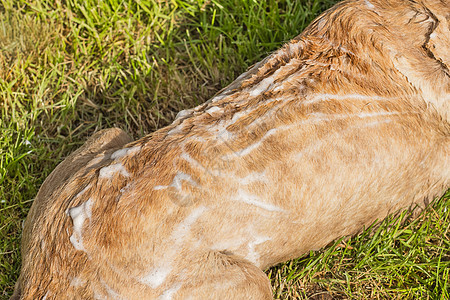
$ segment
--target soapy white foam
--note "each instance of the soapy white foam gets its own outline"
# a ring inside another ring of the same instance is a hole
[[[193,185],[198,185],[192,180],[191,176],[185,173],[178,171],[174,178],[172,184],[170,185],[178,190],[176,191],[181,191],[182,187],[182,181],[186,181]]]
[[[395,111],[393,112],[389,112],[383,111],[385,112],[364,112],[356,114],[357,117],[362,118],[367,118],[383,116],[399,115],[400,113]],[[353,115],[349,115],[350,118]]]
[[[174,242],[173,247],[167,250],[164,256],[165,260],[161,262],[146,275],[140,279],[140,282],[149,286],[154,289],[158,287],[164,283],[166,279],[170,274],[172,270],[171,262],[173,258],[177,253],[177,247],[183,242],[185,238],[188,234],[192,226],[198,219],[208,208],[201,206],[195,209],[179,224],[175,228],[170,237]],[[169,291],[167,296],[171,295]],[[175,290],[172,294],[176,292]]]
[[[108,295],[107,299],[111,299],[118,300],[125,299],[123,298],[122,298],[120,294],[119,294],[115,291],[108,285],[102,280],[100,280]]]
[[[99,178],[105,178],[110,179],[117,173],[119,173],[124,176],[129,177],[130,175],[125,168],[121,163],[117,163],[106,167],[101,168],[99,174]]]
[[[123,157],[127,155],[130,155],[134,153],[139,151],[142,148],[139,146],[133,146],[135,147],[127,148],[120,149],[116,151],[111,155],[111,159],[115,159]]]
[[[310,118],[301,121],[290,125],[280,126],[276,128],[273,128],[267,131],[264,136],[254,143],[241,150],[236,150],[232,153],[221,157],[225,159],[230,159],[230,156],[241,157],[249,154],[253,151],[259,148],[268,138],[276,133],[281,130],[286,130],[302,124],[323,122],[349,118],[356,117],[363,119],[366,118],[373,118],[383,116],[388,116],[401,114],[398,112],[388,112],[385,111],[381,112],[363,112],[355,114],[335,114],[313,113],[309,114]],[[349,99],[349,97],[355,97],[353,98],[363,99],[365,96],[357,95],[348,95],[344,96],[340,96],[344,99]],[[329,99],[327,93],[325,98],[324,94],[318,98]],[[387,121],[379,121],[378,123],[381,124]],[[367,99],[372,99],[375,97],[367,97]],[[378,100],[385,99],[380,97],[379,97]],[[372,125],[378,124],[375,122],[373,122]],[[315,101],[314,99],[309,101]]]
[[[249,96],[255,96],[259,95],[268,89],[270,85],[272,85],[274,80],[273,77],[275,75],[272,75],[260,81],[257,85],[253,87],[249,94],[251,95]]]
[[[71,281],[69,286],[78,287],[84,284],[85,282],[85,280],[83,280],[78,277],[74,277]]]
[[[75,199],[83,195],[91,186],[90,184],[88,185],[74,197]]]
[[[268,130],[264,136],[258,141],[256,143],[252,144],[245,148],[237,152],[238,156],[243,156],[247,155],[253,151],[254,150],[261,146],[261,145],[267,138],[276,133],[279,129],[280,128],[273,128],[269,130]]]
[[[200,206],[195,209],[188,215],[184,221],[177,225],[173,232],[172,231],[171,237],[174,241],[176,244],[180,244],[182,242],[189,232],[191,227],[198,219],[207,209],[205,206]]]
[[[140,280],[142,283],[147,285],[154,289],[158,287],[162,284],[163,284],[167,277],[170,273],[171,272],[171,268],[167,266],[161,266],[159,267],[154,269]]]
[[[237,195],[234,199],[234,200],[241,202],[258,207],[259,208],[272,212],[283,212],[285,211],[281,208],[275,205],[269,203],[263,202],[265,201],[256,195],[250,194],[244,190],[240,189],[237,194]]]
[[[320,32],[322,30],[326,22],[326,19],[322,17],[322,19],[321,17],[317,24],[317,28]]]
[[[243,185],[248,185],[252,183],[259,182],[268,182],[267,176],[265,175],[265,171],[263,172],[253,172],[244,177],[239,179],[239,183]]]
[[[368,8],[373,9],[376,7],[368,0],[365,0],[365,3]]]
[[[268,237],[264,236],[255,236],[255,238],[252,242],[248,243],[248,253],[246,257],[247,261],[248,260],[259,267],[260,254],[256,251],[255,247],[267,241],[268,241],[272,240]]]
[[[219,95],[218,95],[212,98],[211,101],[213,103],[217,102],[225,98],[227,96],[223,94]]]
[[[185,125],[183,124],[185,123],[180,123],[180,124],[176,126],[169,131],[168,132],[167,134],[169,135],[173,135],[181,132]]]
[[[221,121],[220,123],[213,127],[211,129],[212,132],[217,134],[217,139],[225,142],[235,137],[235,134],[227,130],[228,127],[233,125],[242,118],[249,114],[250,114],[255,110],[244,110],[242,111],[236,112],[233,116],[231,120],[227,121]],[[269,99],[265,102],[267,103],[272,102],[278,100],[276,99]],[[270,113],[273,109],[266,113]],[[251,125],[247,125],[247,127],[249,126]],[[260,117],[259,120],[261,119]]]
[[[206,168],[198,161],[190,156],[187,152],[183,152],[180,157],[184,160],[191,164],[191,165],[206,171]]]
[[[352,118],[356,117],[361,119],[368,118],[373,118],[383,116],[400,115],[398,114],[402,114],[398,112],[389,112],[383,111],[385,112],[363,112],[355,114],[333,114],[317,113],[313,113],[309,114],[310,118],[306,120],[301,122],[302,123],[316,123],[329,121],[333,121],[345,119]]]
[[[227,126],[233,125],[235,122],[244,116],[250,113],[248,112],[250,111],[244,110],[242,111],[240,111],[234,114],[230,122],[226,124],[228,125]]]
[[[329,136],[323,138],[316,143],[308,146],[300,152],[294,155],[295,160],[301,159],[305,154],[314,152],[321,148],[325,144],[329,143],[329,140],[337,137],[335,136],[342,136],[352,131],[356,128],[361,128],[372,127],[392,122],[392,119],[386,118],[387,119],[377,120],[361,124],[357,124],[350,127],[342,131],[338,131]],[[369,113],[363,112],[365,113],[351,114],[340,114],[338,115],[318,113],[314,115],[318,118],[312,120],[325,121],[331,121],[341,119],[350,118],[355,116],[361,119],[371,118],[375,117],[397,115],[402,114],[399,112],[379,112]]]
[[[122,149],[120,149],[116,151],[111,155],[111,159],[114,159],[122,157],[126,155],[128,149],[126,148]]]
[[[170,186],[160,185],[156,185],[158,186],[154,186],[153,190],[161,190],[166,189]]]
[[[173,299],[174,294],[176,294],[181,287],[181,284],[177,284],[172,287],[164,292],[164,293],[159,296],[159,300],[169,300]]]
[[[130,183],[127,184],[127,185],[120,189],[120,193],[122,193],[122,194],[131,188],[134,183],[132,182]]]
[[[226,155],[221,158],[225,159],[229,159],[232,158],[229,156],[241,157],[249,154],[253,151],[260,147],[263,143],[266,140],[277,132],[281,130],[284,130],[292,128],[293,126],[297,126],[297,124],[291,124],[293,125],[280,126],[276,128],[273,128],[267,131],[263,137],[262,137],[256,142],[250,145],[243,149],[233,151],[233,153],[229,154]]]
[[[130,155],[135,153],[141,150],[141,146],[136,146],[129,148],[127,152],[127,155]]]
[[[222,251],[227,250],[231,251],[235,250],[239,248],[245,243],[247,242],[246,240],[242,238],[238,239],[237,238],[233,238],[231,239],[221,240],[213,245],[211,248],[211,250],[216,251]]]
[[[283,73],[287,72],[293,68],[297,68],[299,63],[298,59],[292,58],[287,64],[282,66],[276,70],[273,74],[265,78],[255,85],[251,87],[249,94],[251,96],[257,96],[267,91],[271,88],[276,87],[276,85],[282,85],[285,80],[275,83],[275,80],[281,78],[279,73]],[[298,43],[288,43],[288,47],[285,51],[289,52],[289,55],[293,56],[297,53],[302,46]]]
[[[75,249],[82,251],[86,251],[83,244],[82,230],[85,219],[92,219],[92,198],[80,205],[76,207],[70,208],[68,211],[69,216],[72,218],[73,224],[73,232],[70,238],[70,240]]]
[[[393,99],[379,96],[370,96],[358,94],[337,95],[335,94],[316,94],[311,99],[307,100],[301,102],[303,105],[315,103],[322,101],[335,100],[356,100],[367,101],[365,100],[374,101],[387,101]]]
[[[104,155],[100,155],[100,156],[94,158],[89,162],[87,166],[91,166],[95,164],[99,163],[104,159]]]
[[[162,185],[158,185],[153,188],[153,190],[159,190],[166,189],[170,187],[174,187],[178,192],[182,192],[182,183],[183,181],[187,181],[189,183],[194,186],[198,186],[196,182],[192,180],[191,176],[185,173],[178,171],[174,177],[171,184],[167,186]]]
[[[211,127],[211,131],[214,135],[214,132],[217,136],[217,139],[223,141],[227,141],[233,138],[234,136],[234,134],[226,129],[231,124],[224,121],[221,121],[221,122],[212,128]]]
[[[187,110],[183,110],[179,111],[175,118],[175,120],[180,119],[178,118],[183,118],[189,115],[194,110],[190,109],[185,109]]]
[[[94,297],[93,295],[94,300],[107,300],[109,299],[98,292],[98,291],[94,289],[93,291],[94,295]]]
[[[217,112],[221,112],[222,110],[222,109],[216,106],[212,106],[212,107],[205,111],[205,112],[209,114],[213,114]]]
[[[390,119],[382,119],[384,120],[370,122],[366,123],[365,123],[363,127],[372,127],[388,123],[392,122],[392,120]]]

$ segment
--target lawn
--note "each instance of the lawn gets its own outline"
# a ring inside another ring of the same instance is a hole
[[[66,0],[1,0],[0,11],[0,298],[8,300],[19,272],[21,227],[38,189],[46,177],[59,162],[97,130],[114,126],[124,129],[135,139],[171,123],[179,110],[195,106],[207,100],[249,67],[301,32],[316,15],[337,2],[333,0],[281,0],[277,1],[227,0],[176,0],[170,1],[152,0]],[[338,299],[345,298],[368,299],[450,299],[450,190],[414,221],[406,211],[355,237],[337,241],[324,249],[267,270],[273,285],[274,297],[278,299]]]

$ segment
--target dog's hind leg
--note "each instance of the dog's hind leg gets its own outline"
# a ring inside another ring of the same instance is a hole
[[[170,299],[170,295],[175,299],[219,299],[266,300],[273,299],[271,290],[270,281],[263,271],[250,262],[231,253],[223,252],[210,251],[196,256],[193,260],[187,259],[181,263],[183,265],[181,270],[162,293],[160,299]]]

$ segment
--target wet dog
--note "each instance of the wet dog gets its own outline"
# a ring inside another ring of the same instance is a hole
[[[322,247],[337,238],[352,234],[394,212],[413,206],[423,207],[447,189],[450,183],[450,150],[449,3],[443,0],[352,0],[342,2],[320,16],[301,34],[245,73],[211,100],[193,109],[181,112],[172,124],[133,143],[121,129],[100,131],[57,167],[43,184],[26,220],[22,242],[23,263],[13,299],[111,298],[142,299],[272,299],[271,288],[263,269]]]

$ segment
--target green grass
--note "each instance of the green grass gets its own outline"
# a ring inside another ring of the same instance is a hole
[[[178,111],[204,102],[253,64],[299,33],[318,14],[336,2],[332,0],[278,1],[227,0],[219,1],[183,0],[165,1],[103,0],[93,1],[0,0],[0,283],[0,298],[9,298],[19,271],[21,225],[42,181],[60,161],[97,130],[114,126],[122,128],[136,138],[169,124]],[[450,216],[449,192],[416,220],[409,220],[407,214],[387,220],[380,226],[345,241],[339,241],[322,250],[267,270],[274,287],[274,296],[279,299],[312,297],[316,299],[345,298],[450,299]]]

